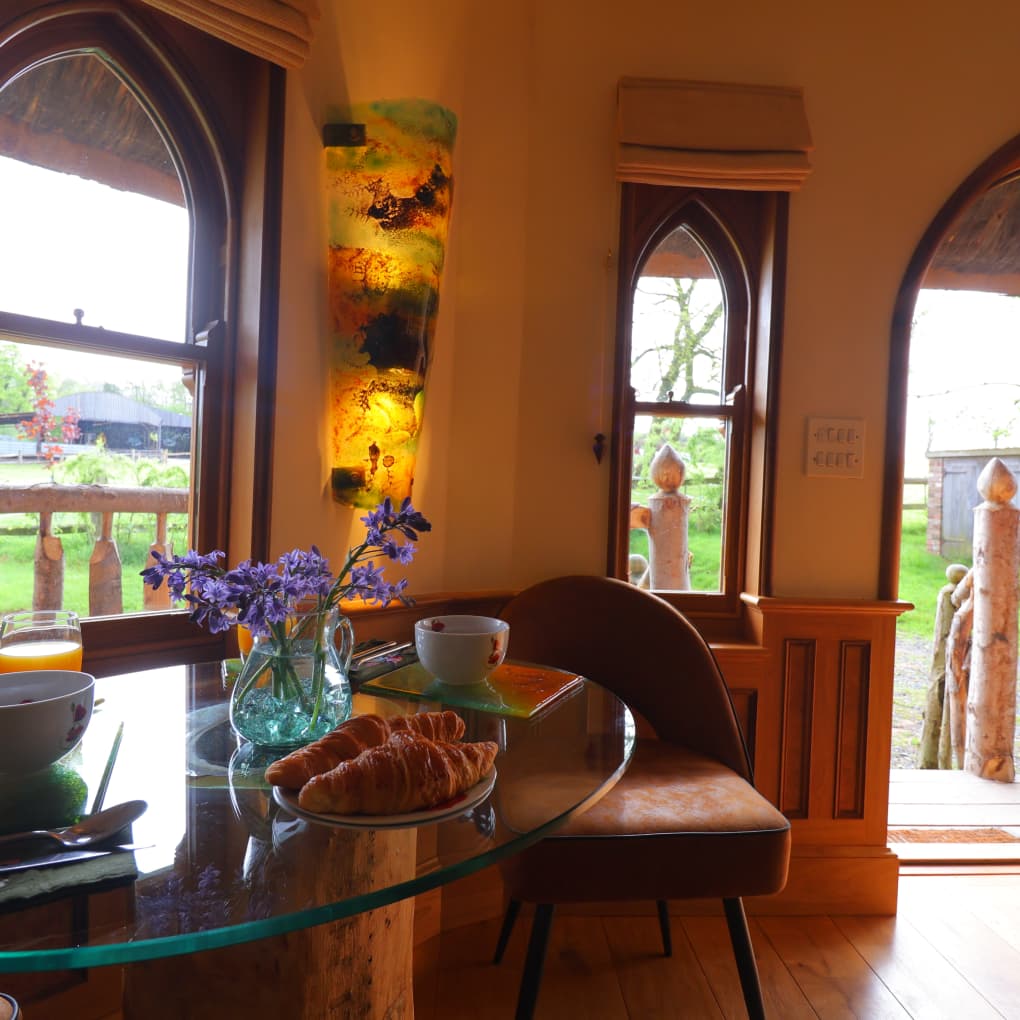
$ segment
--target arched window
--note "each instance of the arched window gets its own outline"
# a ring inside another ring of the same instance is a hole
[[[771,241],[785,220],[786,198],[773,193],[755,193],[624,183],[622,193],[617,363],[614,424],[613,521],[610,554],[610,572],[656,590],[688,611],[737,616],[741,589],[761,590],[765,566],[756,552],[753,581],[748,581],[747,541],[753,436],[750,415],[756,358],[769,375],[768,323],[762,337],[755,327],[758,308],[772,306]],[[754,501],[754,534],[762,541],[765,499]],[[765,476],[760,469],[754,473],[761,487]]]
[[[236,318],[242,260],[262,257],[259,243],[242,256],[237,242],[246,200],[244,129],[267,121],[267,64],[162,16],[124,3],[39,5],[22,0],[23,14],[0,25],[0,218],[5,223],[0,261],[0,363],[10,384],[0,406],[0,441],[18,442],[48,482],[144,490],[142,496],[109,499],[110,515],[64,494],[41,526],[64,546],[62,605],[84,615],[86,656],[134,652],[171,638],[204,644],[209,641],[176,612],[154,613],[137,576],[150,544],[227,549]],[[72,557],[112,562],[89,576]],[[0,610],[28,608],[22,588]],[[39,606],[39,566],[35,566],[35,600]]]

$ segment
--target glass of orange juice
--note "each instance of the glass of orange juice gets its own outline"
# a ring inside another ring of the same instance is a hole
[[[0,618],[0,674],[39,669],[60,669],[80,671],[82,667],[82,642],[79,616],[72,611],[56,610],[39,610],[9,613]]]

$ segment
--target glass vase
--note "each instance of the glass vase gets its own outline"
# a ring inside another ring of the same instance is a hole
[[[235,733],[257,745],[275,748],[298,747],[319,738],[350,717],[352,704],[349,669],[353,643],[353,631],[350,620],[334,609],[294,615],[268,636],[256,636],[231,691],[230,721]]]

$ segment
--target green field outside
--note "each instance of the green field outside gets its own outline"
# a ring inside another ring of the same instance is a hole
[[[899,617],[897,628],[899,634],[928,638],[932,638],[939,591],[947,583],[946,570],[954,561],[945,559],[926,550],[927,513],[923,510],[907,510],[903,512],[899,582],[899,599],[912,603],[915,608]],[[969,558],[963,565],[970,566]]]
[[[2,514],[0,518],[0,613],[32,608],[33,568],[38,526],[38,514]],[[61,538],[64,554],[64,608],[88,616],[89,561],[97,532],[97,523],[89,513],[54,514],[53,531]],[[139,572],[145,567],[150,545],[154,538],[155,518],[150,514],[116,514],[113,535],[121,558],[124,613],[140,612],[143,607],[143,588]],[[32,463],[2,463],[0,467],[0,484],[24,486],[55,481],[71,484],[75,479],[62,478],[59,465],[52,479],[46,466]],[[103,463],[112,484],[139,485],[138,470],[129,458],[103,457]],[[181,552],[186,541],[186,520],[183,515],[170,515],[171,540]]]

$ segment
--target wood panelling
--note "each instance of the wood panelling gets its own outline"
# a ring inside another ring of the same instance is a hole
[[[784,642],[782,689],[783,693],[782,740],[780,785],[781,795],[778,807],[790,819],[807,817],[809,807],[809,789],[811,770],[812,726],[814,697],[815,643],[809,639],[797,639]]]
[[[750,629],[767,655],[759,682],[759,733],[775,732],[780,736],[779,781],[775,802],[792,819],[793,855],[788,889],[775,899],[775,907],[803,911],[814,901],[820,908],[849,912],[890,912],[895,911],[897,863],[886,844],[896,617],[908,607],[908,603],[764,598],[746,596]],[[758,741],[758,786],[769,796],[763,781],[766,743]]]
[[[835,774],[836,780],[833,814],[834,818],[859,818],[863,816],[867,750],[867,712],[870,670],[870,644],[858,640],[841,643]]]
[[[751,763],[756,760],[757,733],[758,693],[757,689],[739,688],[731,688],[731,698],[745,741]]]

